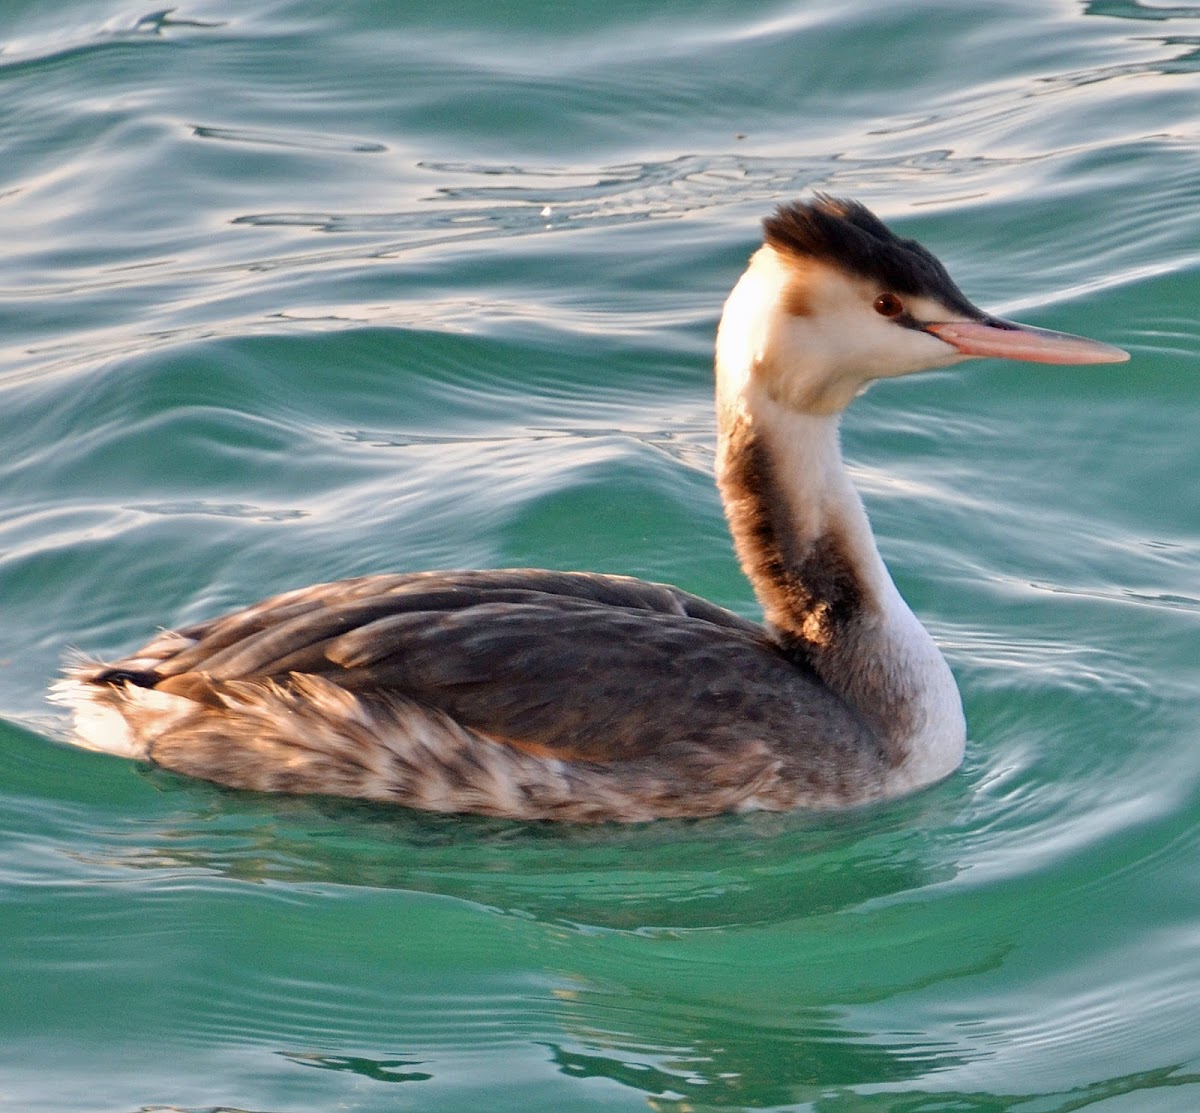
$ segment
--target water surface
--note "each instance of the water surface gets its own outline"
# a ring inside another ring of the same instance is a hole
[[[0,1106],[22,1111],[604,1109],[1187,1111],[1200,1105],[1200,592],[1200,459],[1197,442],[1200,269],[1200,6],[1133,3],[669,3],[430,5],[200,2],[177,7],[28,0],[8,5],[0,30],[0,227],[0,832]],[[772,204],[817,189],[855,196],[936,251],[979,305],[1126,346],[1134,360],[1118,367],[1053,368],[992,362],[877,386],[847,416],[844,444],[898,584],[943,645],[963,691],[972,737],[961,773],[911,800],[844,816],[761,815],[621,828],[551,828],[235,793],[58,744],[64,725],[43,695],[69,648],[113,654],[153,634],[303,583],[384,570],[513,565],[592,569],[668,580],[752,616],[757,608],[735,564],[712,483],[711,341],[721,306]]]

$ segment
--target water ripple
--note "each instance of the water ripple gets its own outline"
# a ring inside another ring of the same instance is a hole
[[[117,18],[84,29],[74,28],[70,31],[13,37],[0,45],[0,71],[41,65],[52,62],[67,62],[95,51],[118,46],[186,40],[192,33],[216,30],[227,26],[226,21],[208,21],[177,16],[175,8],[166,8],[139,17],[131,23],[125,18]]]
[[[388,148],[384,144],[363,140],[352,140],[339,136],[335,136],[205,125],[194,125],[191,132],[198,138],[215,140],[223,142],[285,147],[305,151],[353,154],[386,152]]]

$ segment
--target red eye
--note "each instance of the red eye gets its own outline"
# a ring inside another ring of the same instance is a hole
[[[893,318],[904,312],[904,305],[896,295],[889,293],[880,294],[875,300],[873,307],[877,312],[886,317]]]

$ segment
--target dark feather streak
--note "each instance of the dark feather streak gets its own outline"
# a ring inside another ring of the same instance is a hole
[[[812,200],[782,205],[764,220],[765,242],[780,252],[835,265],[879,286],[881,292],[931,297],[972,319],[983,319],[986,315],[969,301],[937,258],[917,241],[897,236],[867,208],[858,202],[819,194]]]

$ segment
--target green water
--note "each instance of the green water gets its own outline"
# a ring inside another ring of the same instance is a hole
[[[1184,1111],[1200,1108],[1200,325],[1200,5],[1054,2],[481,4],[185,3],[171,11],[107,2],[24,0],[0,14],[0,1108],[27,1111],[623,1110]],[[855,196],[937,251],[975,302],[1003,314],[1121,344],[1134,358],[1120,367],[1064,368],[990,363],[876,386],[847,416],[844,444],[898,584],[944,647],[964,695],[971,737],[964,770],[914,799],[845,816],[761,815],[624,828],[561,828],[420,815],[354,804],[241,795],[59,744],[64,725],[44,696],[68,649],[115,654],[152,634],[303,583],[384,570],[515,565],[593,569],[667,580],[753,615],[712,487],[711,342],[720,307],[773,203],[815,188]]]

